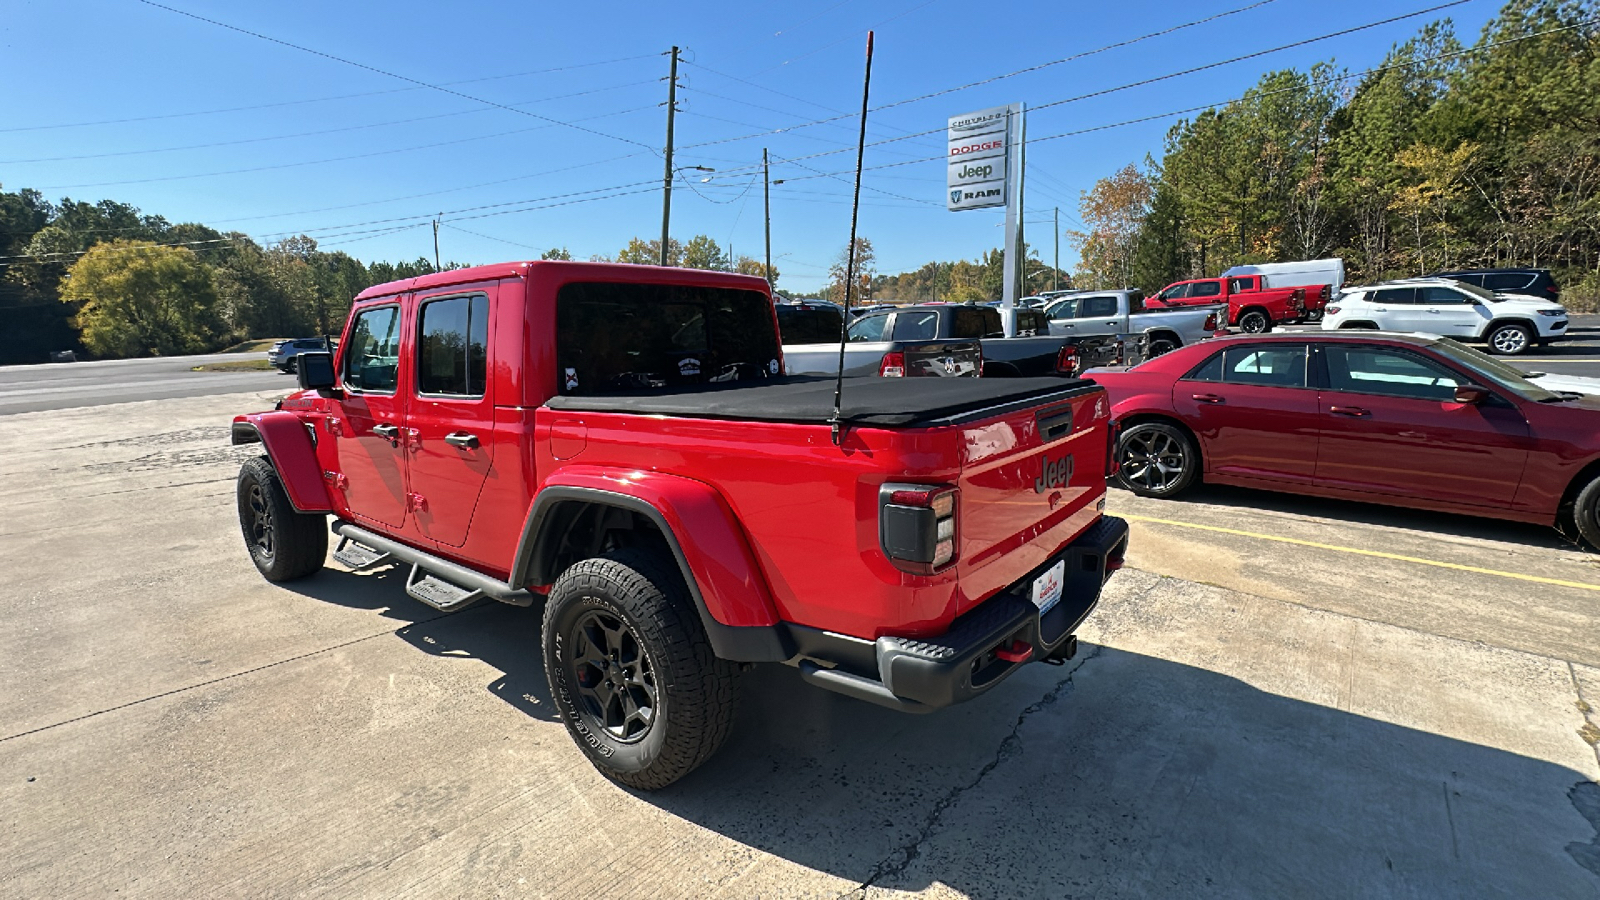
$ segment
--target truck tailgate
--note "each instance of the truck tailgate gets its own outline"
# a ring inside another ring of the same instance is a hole
[[[904,358],[906,376],[970,377],[977,377],[981,372],[983,357],[979,344],[970,340],[958,341],[914,341],[900,342]]]
[[[963,612],[1028,575],[1101,515],[1105,490],[1104,472],[1109,431],[1109,403],[1102,389],[1042,406],[1006,413],[965,426],[963,434],[965,449],[961,476],[958,527],[959,612]]]

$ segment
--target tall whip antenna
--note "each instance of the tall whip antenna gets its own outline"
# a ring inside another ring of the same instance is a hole
[[[858,142],[854,191],[852,203],[850,237],[847,252],[847,268],[845,286],[844,309],[842,318],[833,414],[830,420],[833,444],[837,446],[841,443],[842,388],[852,293],[854,286],[857,255],[857,233],[859,201],[861,187],[873,50],[873,32],[869,31],[867,37],[865,70]]]

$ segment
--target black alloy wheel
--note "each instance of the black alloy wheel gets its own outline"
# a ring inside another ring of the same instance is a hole
[[[1142,496],[1170,498],[1186,489],[1197,477],[1200,456],[1189,437],[1177,427],[1163,423],[1152,422],[1133,426],[1122,433],[1118,443],[1119,482],[1129,490]]]
[[[252,481],[247,488],[246,504],[249,511],[248,520],[245,525],[248,540],[252,553],[270,567],[275,560],[276,556],[275,533],[272,508],[263,485],[260,481]]]
[[[622,743],[633,743],[643,739],[655,723],[658,695],[654,670],[649,657],[634,631],[619,617],[603,610],[592,610],[579,619],[571,629],[568,638],[572,654],[569,660],[570,672],[583,715],[588,719],[591,727]]]
[[[1271,324],[1270,320],[1266,313],[1259,310],[1250,310],[1242,315],[1239,321],[1239,327],[1241,331],[1251,334],[1257,334],[1264,333],[1270,330]]]

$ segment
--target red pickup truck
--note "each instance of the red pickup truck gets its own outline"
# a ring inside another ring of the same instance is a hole
[[[1275,324],[1285,324],[1299,321],[1309,313],[1305,288],[1264,288],[1259,275],[1241,275],[1229,277],[1190,280],[1173,283],[1145,302],[1146,308],[1166,308],[1227,302],[1229,306],[1229,324],[1247,333],[1265,333]],[[1325,305],[1326,295],[1319,297]]]
[[[519,606],[542,604],[542,658],[555,704],[573,739],[603,774],[646,790],[670,784],[709,758],[730,731],[739,673],[753,662],[786,662],[816,686],[899,710],[928,711],[980,695],[1029,661],[1059,662],[1074,654],[1075,630],[1097,603],[1104,581],[1123,564],[1128,525],[1103,513],[1112,446],[1107,393],[1093,382],[1055,378],[845,378],[836,415],[834,379],[785,375],[773,303],[764,279],[686,269],[541,260],[462,269],[369,288],[355,299],[337,354],[303,353],[297,368],[301,389],[270,411],[234,418],[232,440],[266,448],[242,467],[236,493],[241,526],[251,558],[265,577],[276,582],[310,575],[325,565],[331,514],[336,560],[351,569],[394,563],[409,565],[406,592],[440,611],[488,599]]]

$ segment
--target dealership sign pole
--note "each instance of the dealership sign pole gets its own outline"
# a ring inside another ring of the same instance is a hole
[[[1018,294],[1017,274],[1020,268],[1020,161],[1022,104],[1012,104],[949,118],[948,123],[947,183],[947,210],[952,211],[1005,207],[1005,220],[1003,308],[1008,320]]]

